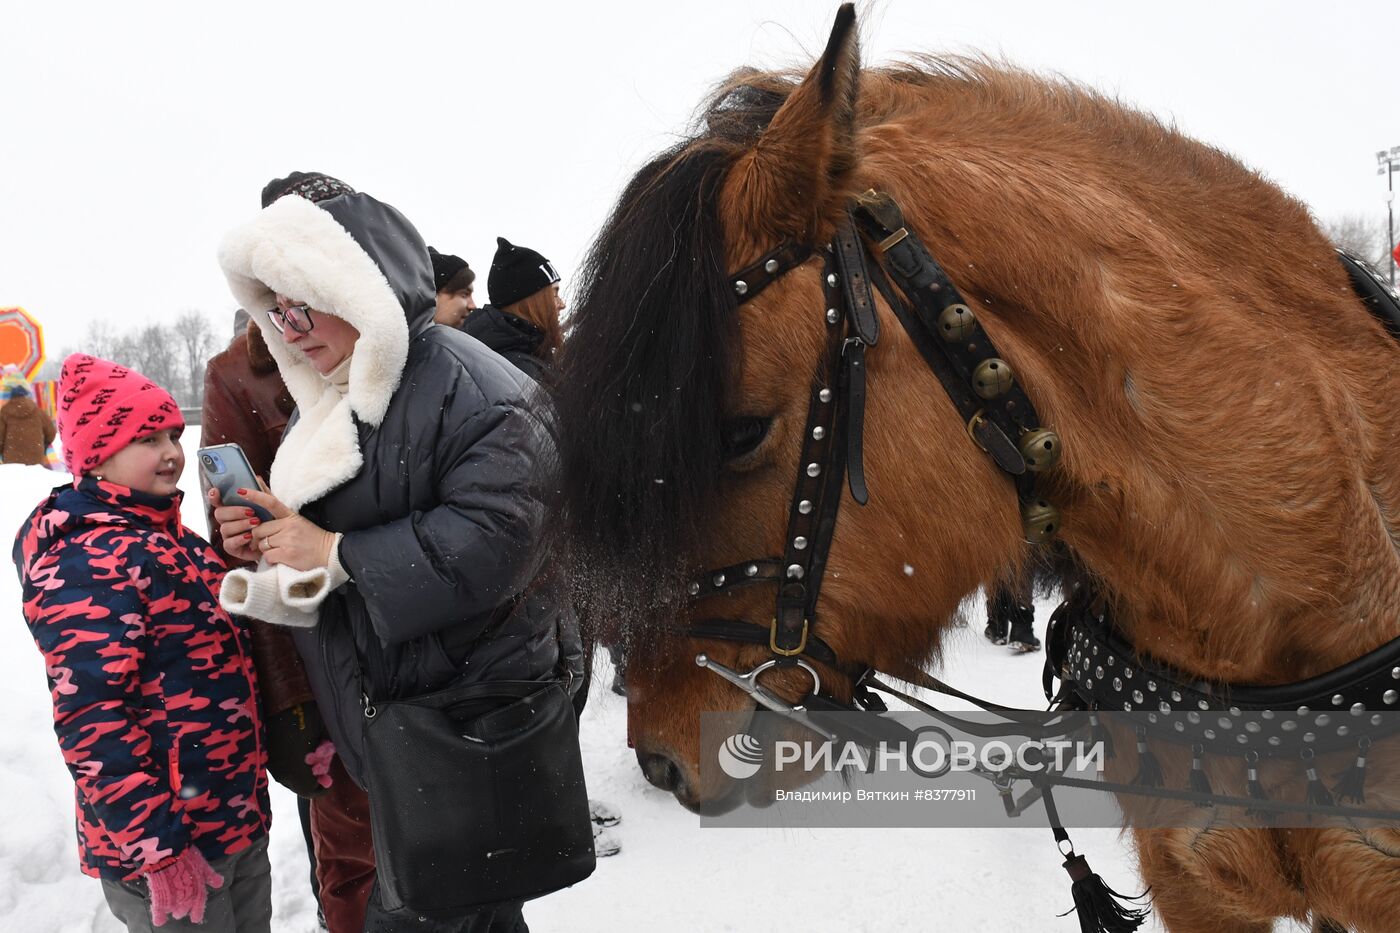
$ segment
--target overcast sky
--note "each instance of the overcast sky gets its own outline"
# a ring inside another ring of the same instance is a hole
[[[484,278],[498,233],[544,252],[568,278],[622,185],[645,158],[671,142],[709,86],[737,65],[807,65],[824,44],[837,4],[818,0],[677,0],[673,2],[319,3],[56,3],[4,0],[0,10],[0,147],[0,306],[22,304],[45,323],[51,353],[78,343],[87,320],[101,315],[120,325],[162,319],[193,306],[230,325],[233,306],[214,257],[222,232],[255,211],[261,185],[294,169],[325,171],[402,209],[435,246],[465,256]],[[1033,3],[883,0],[859,5],[865,62],[878,63],[907,51],[981,52],[1090,84],[1235,154],[1327,217],[1359,212],[1385,219],[1385,178],[1376,174],[1375,151],[1400,144],[1400,79],[1394,65],[1400,13],[1392,2],[1349,3],[1332,13],[1316,2]]]

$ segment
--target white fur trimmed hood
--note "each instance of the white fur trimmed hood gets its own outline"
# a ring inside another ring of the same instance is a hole
[[[426,246],[412,225],[395,209],[364,194],[347,194],[316,204],[295,195],[283,197],[228,234],[220,247],[219,260],[236,301],[261,323],[266,310],[275,307],[277,292],[353,324],[360,333],[351,361],[347,394],[343,397],[312,366],[304,355],[268,330],[266,343],[300,412],[274,459],[270,480],[272,491],[293,510],[316,500],[356,475],[362,464],[356,420],[375,428],[382,422],[407,360],[410,336],[429,324],[434,306],[432,270]]]

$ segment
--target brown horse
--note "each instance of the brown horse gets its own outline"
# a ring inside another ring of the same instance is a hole
[[[754,300],[737,305],[728,277],[783,241],[827,243],[852,197],[872,187],[889,193],[964,295],[1038,411],[1064,442],[1063,458],[1038,487],[1063,512],[1058,559],[1092,578],[1112,604],[1117,625],[1138,651],[1205,680],[1277,685],[1325,672],[1400,635],[1400,468],[1395,343],[1357,301],[1332,249],[1303,205],[1230,157],[1089,90],[980,61],[926,59],[904,67],[862,69],[851,14],[843,9],[824,55],[808,75],[738,71],[704,108],[693,135],[640,170],[591,251],[566,348],[561,396],[567,503],[592,620],[626,652],[630,734],[646,776],[698,811],[733,802],[733,788],[699,767],[699,711],[746,709],[751,699],[693,662],[700,651],[743,671],[771,657],[768,647],[686,637],[686,620],[718,613],[768,629],[774,589],[760,585],[690,605],[684,583],[695,571],[782,551],[813,373],[825,343],[820,255],[785,274]],[[883,337],[869,352],[864,453],[869,505],[844,504],[834,533],[814,630],[845,660],[886,670],[930,661],[968,594],[1017,577],[1030,558],[1014,488],[980,448],[883,300],[877,302]],[[1267,931],[1278,916],[1329,918],[1357,930],[1393,930],[1400,893],[1400,832],[1331,830],[1139,831],[1140,865],[1171,931]],[[765,683],[795,700],[810,683],[790,668]],[[823,681],[843,701],[853,689],[846,670],[822,669]]]

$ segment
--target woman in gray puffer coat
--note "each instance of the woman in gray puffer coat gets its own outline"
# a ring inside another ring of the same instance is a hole
[[[427,245],[396,209],[358,192],[314,203],[293,195],[283,197],[227,237],[219,258],[240,306],[264,313],[272,327],[267,344],[298,407],[270,471],[270,496],[251,491],[248,498],[270,509],[275,520],[261,524],[242,509],[223,506],[215,512],[230,553],[262,562],[258,571],[233,571],[224,583],[223,600],[229,611],[291,626],[335,746],[349,774],[364,787],[360,671],[368,694],[384,700],[422,695],[453,683],[545,679],[560,665],[559,634],[576,632],[562,583],[547,572],[544,523],[555,474],[555,447],[548,410],[531,399],[529,380],[478,342],[453,329],[433,326],[434,286]],[[383,907],[377,891],[371,898],[367,929],[524,930],[518,907],[437,926]]]

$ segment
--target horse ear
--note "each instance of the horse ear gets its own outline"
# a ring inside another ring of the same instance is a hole
[[[861,58],[853,3],[841,5],[823,55],[774,116],[754,148],[734,166],[734,202],[771,240],[794,236],[810,241],[834,201],[842,197],[844,185],[856,163],[854,125]]]

